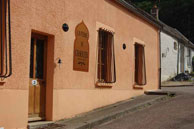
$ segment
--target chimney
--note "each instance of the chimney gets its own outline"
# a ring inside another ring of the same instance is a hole
[[[158,21],[159,19],[159,9],[157,5],[155,4],[151,10],[150,12],[152,16],[156,18]]]

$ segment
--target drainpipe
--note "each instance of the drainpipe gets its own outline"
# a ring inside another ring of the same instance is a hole
[[[161,31],[162,27],[159,31],[159,54],[160,52],[159,56],[160,54],[159,60],[160,58],[159,63],[159,89],[161,89]]]
[[[189,39],[188,41],[189,46],[188,44],[188,46],[190,51],[190,55],[189,60],[192,62],[189,62],[191,66],[191,72],[193,72],[192,57],[193,59],[192,54],[192,50],[193,50],[191,45],[193,45]]]
[[[180,52],[179,48],[180,50],[180,42],[178,40],[178,47],[177,60],[177,76],[179,73],[179,62]]]

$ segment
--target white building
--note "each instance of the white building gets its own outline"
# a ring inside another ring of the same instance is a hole
[[[192,58],[194,55],[194,45],[182,34],[177,30],[173,28],[166,25],[167,24],[162,23],[163,25],[163,29],[162,29],[160,34],[161,44],[161,81],[163,82],[168,80],[180,73],[188,72],[192,72]]]

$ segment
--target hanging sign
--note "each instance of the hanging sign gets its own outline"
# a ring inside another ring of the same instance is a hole
[[[89,71],[89,41],[88,43],[89,37],[89,32],[87,27],[84,23],[83,20],[81,23],[76,26],[75,33],[74,49],[73,66],[73,70],[87,72]]]

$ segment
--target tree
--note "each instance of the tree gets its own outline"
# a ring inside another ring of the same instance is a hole
[[[160,10],[159,13],[159,19],[170,26],[171,26],[178,29],[181,32],[189,39],[194,43],[194,0],[125,0],[128,2],[132,2],[138,6],[140,8],[150,13],[150,11],[154,4],[157,4]]]
[[[188,38],[193,42],[194,42],[194,7],[194,1],[192,0],[162,0],[160,4],[160,12],[159,16],[162,21],[173,27],[178,29],[180,31]]]

